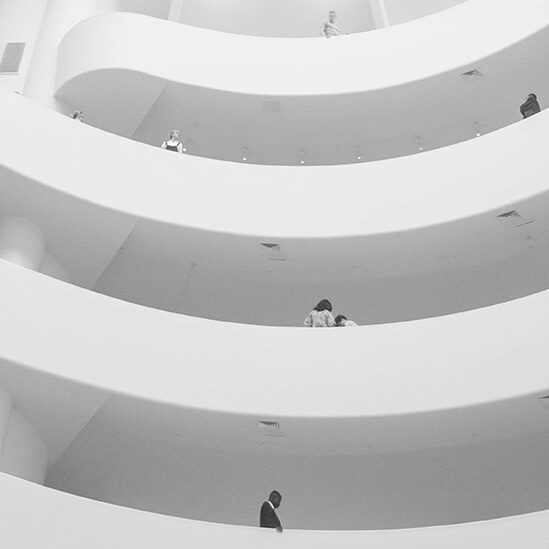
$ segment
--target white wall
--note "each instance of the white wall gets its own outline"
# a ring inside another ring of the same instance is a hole
[[[546,412],[534,396],[549,388],[549,376],[545,361],[545,328],[549,296],[547,292],[488,308],[433,319],[344,330],[317,330],[259,327],[214,322],[142,308],[80,289],[8,263],[0,263],[2,275],[0,322],[5,338],[0,353],[18,364],[112,392],[134,395],[145,406],[139,424],[152,420],[149,402],[171,404],[176,408],[163,410],[161,423],[178,420],[195,442],[259,452],[255,418],[281,416],[291,435],[283,441],[283,452],[358,453],[368,450],[362,432],[373,432],[384,451],[469,443],[471,425],[489,439],[546,429]],[[265,384],[265,372],[276,372]],[[33,333],[33,346],[28,346],[28,334]],[[455,344],[456,334],[460,334],[460,346]],[[458,415],[445,415],[448,408]]]
[[[161,439],[159,433],[136,436],[135,427],[118,422],[113,426],[107,412],[98,414],[73,443],[48,474],[47,485],[56,489],[115,504],[164,514],[212,522],[258,526],[259,505],[272,489],[280,490],[284,498],[279,514],[284,526],[295,529],[342,530],[391,529],[468,522],[549,509],[549,495],[546,488],[549,478],[549,432],[541,432],[534,435],[492,442],[473,438],[468,446],[456,448],[432,448],[422,451],[391,454],[331,457],[274,455],[267,450],[262,453],[231,453],[213,449],[198,448],[185,444],[185,430],[169,439]]]
[[[304,150],[306,164],[337,164],[388,158],[418,153],[418,134],[426,151],[475,137],[475,132],[488,133],[521,119],[518,107],[527,93],[534,89],[542,99],[549,93],[549,77],[544,71],[524,70],[523,58],[533,67],[548,64],[546,44],[548,4],[532,5],[525,23],[515,26],[517,3],[506,2],[496,4],[501,25],[493,25],[494,0],[478,0],[412,23],[376,32],[351,35],[333,41],[305,39],[278,40],[214,32],[130,14],[119,14],[90,20],[70,33],[62,45],[58,76],[59,96],[73,107],[85,110],[89,124],[154,145],[162,142],[170,129],[177,126],[192,143],[190,154],[242,162],[242,149],[247,146],[249,163],[298,165],[300,148]],[[489,76],[473,83],[466,82],[458,75],[474,66]],[[186,56],[184,62],[165,54],[165,50],[200,51],[200,56]],[[466,25],[471,39],[464,44],[461,29]],[[96,39],[104,34],[110,36],[108,43]],[[437,47],[444,35],[444,50]],[[513,78],[520,70],[522,79]]]
[[[274,2],[270,0],[184,0],[180,22],[190,25],[226,32],[249,35],[279,37],[318,37],[320,33],[320,26],[327,18],[328,10],[335,9],[338,13],[338,25],[343,33],[361,32],[374,29],[375,25],[369,2],[365,0],[281,0]]]
[[[390,25],[395,25],[403,23],[435,13],[452,7],[462,3],[467,0],[384,0],[387,14]]]
[[[3,473],[7,473],[35,483],[43,484],[45,478],[48,462],[48,456],[47,451],[41,438],[34,428],[17,410],[12,410],[10,417],[7,434],[0,461],[0,469]]]
[[[301,326],[308,311],[324,296],[330,297],[336,314],[344,314],[362,325],[426,318],[490,305],[544,290],[549,287],[549,247],[539,246],[518,253],[507,259],[467,268],[460,267],[456,258],[442,258],[440,264],[455,260],[456,264],[441,272],[368,279],[367,267],[345,277],[322,280],[313,279],[315,273],[289,275],[293,267],[273,262],[269,267],[272,271],[258,274],[249,270],[247,279],[226,270],[219,272],[204,258],[174,249],[174,254],[142,247],[140,253],[134,253],[131,239],[127,247],[117,255],[94,287],[95,291],[139,304],[198,317],[250,324],[281,326]]]
[[[18,75],[0,75],[0,85],[5,86],[12,90],[21,92],[33,53],[34,47],[38,34],[47,0],[0,0],[0,56],[7,42],[25,42],[26,46],[20,70]]]
[[[266,549],[315,547],[319,549],[333,549],[336,545],[354,549],[369,547],[382,547],[386,549],[408,549],[415,546],[424,549],[462,549],[466,547],[480,547],[487,549],[538,549],[549,536],[549,520],[545,512],[492,521],[442,527],[405,530],[348,532],[295,531],[289,529],[280,536],[271,530],[204,523],[129,510],[68,495],[6,476],[0,476],[0,514],[5,519],[0,534],[0,542],[7,547],[11,546],[20,549],[69,549],[75,547],[83,549],[132,547],[136,549],[192,547],[196,549],[209,549],[213,547],[248,548],[266,547]],[[228,507],[238,494],[238,490],[224,495]],[[29,529],[29,516],[34,518]]]

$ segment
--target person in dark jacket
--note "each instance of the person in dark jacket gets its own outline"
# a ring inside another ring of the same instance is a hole
[[[278,491],[271,491],[268,501],[263,502],[260,512],[260,527],[265,528],[275,528],[277,532],[282,533],[283,530],[275,509],[279,507],[281,502],[282,496]]]
[[[520,111],[523,117],[523,118],[527,118],[531,116],[540,112],[541,110],[536,94],[530,93],[527,97],[525,102],[520,106]]]

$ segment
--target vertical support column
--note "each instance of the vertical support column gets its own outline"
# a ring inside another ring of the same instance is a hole
[[[390,26],[390,22],[386,6],[385,0],[370,0],[370,4],[373,15],[376,28],[384,28]]]
[[[171,0],[168,18],[171,21],[177,22],[181,22],[183,3],[184,0]]]
[[[20,265],[33,270],[39,270],[43,262],[46,251],[46,239],[44,233],[35,225],[26,219],[18,217],[8,217],[0,221],[0,258]]]
[[[55,80],[58,46],[67,32],[80,22],[100,12],[104,6],[103,0],[48,0],[41,27],[36,43],[33,56],[23,91],[25,96],[55,110],[62,110],[61,106],[54,96],[55,92]],[[74,55],[80,55],[75,50]]]
[[[7,391],[2,387],[0,385],[0,462],[1,460],[4,446],[7,434],[9,422],[11,414],[12,408],[12,403],[11,398]]]

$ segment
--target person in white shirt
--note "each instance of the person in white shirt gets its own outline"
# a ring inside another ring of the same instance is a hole
[[[335,10],[331,10],[328,15],[328,21],[324,22],[321,27],[321,35],[327,38],[340,35],[340,31],[335,22],[337,18],[337,14]]]
[[[337,315],[335,318],[335,325],[338,327],[355,327],[359,326],[354,322],[355,321],[349,320],[343,315]]]
[[[183,145],[180,140],[180,135],[181,135],[179,130],[172,130],[169,135],[169,139],[161,144],[161,148],[167,150],[180,153],[183,153]]]

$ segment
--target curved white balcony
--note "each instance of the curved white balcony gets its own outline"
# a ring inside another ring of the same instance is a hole
[[[184,520],[107,505],[54,491],[2,475],[0,479],[2,490],[0,505],[6,523],[0,532],[0,541],[7,546],[55,548],[70,545],[92,549],[99,546],[108,549],[123,545],[139,549],[160,546],[170,549],[183,546],[191,546],[199,549],[220,545],[245,548],[261,546],[302,547],[312,544],[321,549],[331,549],[335,543],[358,549],[366,545],[381,546],[391,549],[403,549],[414,545],[430,549],[436,549],[442,545],[450,549],[461,549],[465,546],[483,547],[487,549],[514,549],[519,545],[525,549],[535,549],[546,539],[549,532],[547,512],[543,512],[497,520],[443,527],[386,531],[345,532],[287,531],[279,538],[271,531]],[[28,527],[29,516],[33,516],[32,529]]]
[[[1,214],[23,216],[41,227],[47,237],[51,254],[71,273],[75,283],[142,304],[205,317],[259,324],[300,325],[305,315],[321,297],[331,297],[338,310],[361,323],[376,323],[438,315],[500,302],[547,288],[547,185],[545,175],[546,113],[476,140],[432,152],[384,162],[334,167],[263,167],[174,155],[79,124],[12,94],[3,93],[1,105],[2,195]],[[260,242],[280,243],[282,261],[273,261],[261,251]],[[514,209],[522,216],[514,225],[499,223],[497,215]],[[23,146],[34,135],[41,145],[31,150]]]
[[[181,127],[190,153],[220,159],[265,164],[337,164],[394,157],[418,153],[418,145],[427,150],[470,139],[519,120],[518,107],[528,92],[537,92],[543,105],[549,94],[549,80],[541,68],[547,64],[547,40],[549,9],[544,0],[533,0],[527,11],[512,0],[471,0],[454,8],[417,21],[372,33],[355,34],[331,40],[257,38],[210,31],[133,14],[112,14],[88,19],[70,31],[61,44],[57,76],[58,97],[74,108],[85,110],[89,124],[150,144],[160,144],[172,127]],[[465,82],[460,73],[478,68],[485,76],[477,82]]]
[[[59,547],[70,544],[86,549],[100,546],[110,549],[124,544],[138,549],[159,546],[169,549],[184,546],[192,546],[198,549],[220,545],[235,547],[279,546],[293,548],[311,544],[322,549],[328,549],[341,542],[350,548],[361,548],[367,545],[381,545],[390,549],[404,549],[414,544],[429,549],[435,549],[443,545],[449,549],[461,549],[465,546],[484,547],[488,549],[515,549],[518,544],[525,549],[536,549],[549,533],[547,512],[543,512],[491,521],[445,527],[388,531],[350,532],[287,531],[280,539],[271,531],[191,521],[125,509],[120,507],[103,504],[54,491],[2,475],[0,479],[2,490],[0,505],[7,522],[0,533],[0,539],[5,545],[16,542],[19,547]],[[33,517],[33,528],[28,527],[29,515]]]
[[[435,319],[346,330],[315,330],[259,327],[213,322],[147,309],[93,293],[1,261],[0,286],[2,338],[0,380],[42,437],[50,455],[61,455],[50,470],[46,482],[51,487],[126,506],[204,520],[241,524],[256,524],[255,498],[276,485],[288,498],[284,516],[288,527],[342,529],[391,528],[470,521],[545,509],[548,503],[545,485],[547,446],[547,407],[540,399],[549,387],[549,374],[546,367],[546,320],[549,305],[547,292],[493,307]],[[280,422],[280,432],[275,437],[258,430],[257,420]],[[232,491],[237,483],[240,503],[229,506],[217,495]],[[315,501],[327,500],[319,511],[309,505],[312,493]],[[348,514],[335,512],[350,507]]]
[[[276,416],[301,426],[303,435],[314,430],[315,435],[288,439],[288,451],[297,451],[311,443],[319,451],[342,451],[348,443],[355,449],[368,442],[355,434],[374,427],[386,450],[451,443],[470,436],[469,427],[443,430],[434,422],[429,430],[429,414],[456,417],[465,409],[464,419],[480,430],[484,418],[506,418],[492,436],[521,434],[545,428],[545,415],[541,412],[538,422],[530,415],[539,405],[535,396],[549,387],[549,374],[545,365],[545,320],[548,292],[483,309],[432,319],[366,327],[353,330],[315,330],[250,326],[210,321],[148,309],[83,290],[2,261],[1,322],[4,337],[0,355],[10,362],[108,391],[165,404],[173,404],[194,411],[203,410],[247,422],[246,417]],[[404,435],[398,427],[400,417],[423,426]],[[241,443],[236,424],[230,435],[235,444]],[[207,438],[208,425],[201,425],[195,432]],[[265,372],[277,372],[267,382]],[[30,333],[34,344],[27,344]]]

